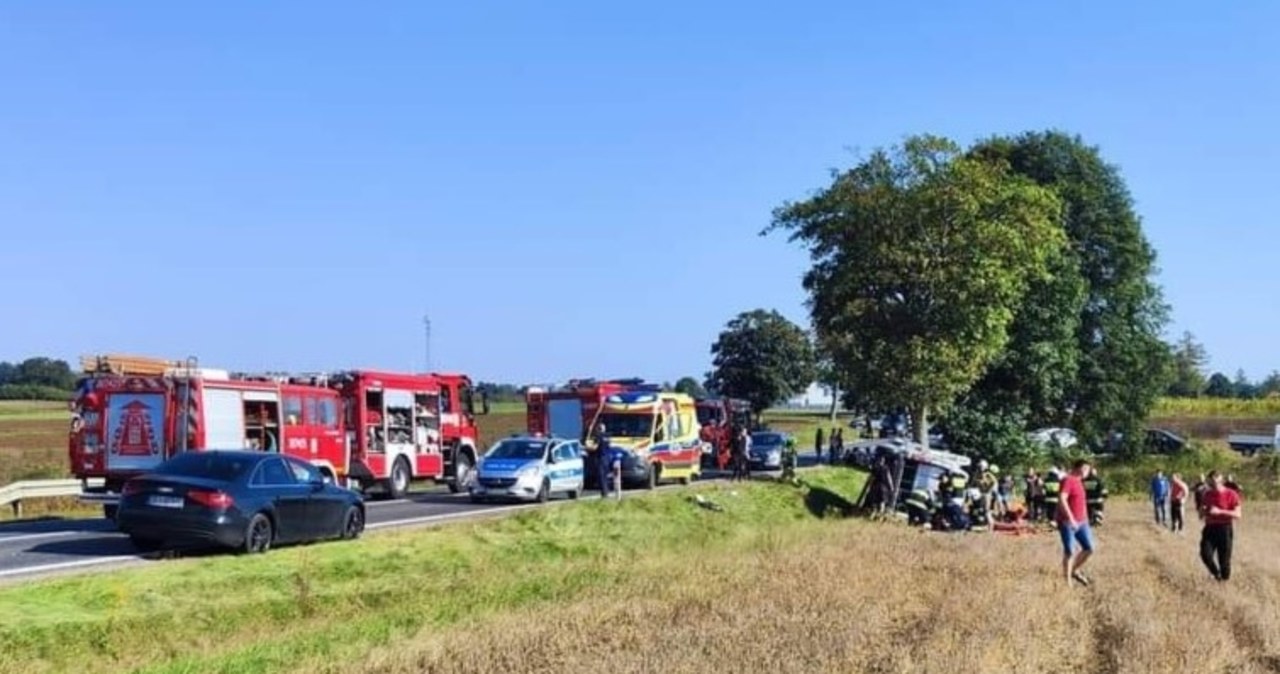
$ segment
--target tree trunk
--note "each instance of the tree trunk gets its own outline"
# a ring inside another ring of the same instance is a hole
[[[839,389],[837,385],[833,384],[830,388],[832,399],[829,415],[830,421],[834,423],[837,419],[838,408],[839,404]]]
[[[913,413],[913,420],[915,423],[915,427],[917,442],[925,449],[929,449],[929,442],[928,405],[920,405]]]

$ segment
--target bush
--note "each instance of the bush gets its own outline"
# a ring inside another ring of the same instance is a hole
[[[1246,496],[1261,496],[1275,492],[1274,485],[1267,485],[1269,474],[1274,483],[1275,472],[1262,463],[1268,459],[1248,460],[1229,450],[1212,448],[1193,441],[1186,450],[1174,455],[1145,455],[1129,458],[1113,458],[1099,459],[1097,463],[1099,472],[1112,496],[1134,496],[1145,497],[1148,493],[1150,481],[1157,470],[1163,470],[1167,476],[1178,472],[1190,487],[1197,481],[1199,474],[1217,470],[1226,474],[1235,474]]]

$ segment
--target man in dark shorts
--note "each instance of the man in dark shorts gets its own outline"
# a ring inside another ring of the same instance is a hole
[[[1216,580],[1223,582],[1229,580],[1231,573],[1231,557],[1233,545],[1233,522],[1241,517],[1241,499],[1239,493],[1227,487],[1221,474],[1214,470],[1209,475],[1209,485],[1202,498],[1202,516],[1204,520],[1200,549],[1202,561]]]
[[[1086,495],[1082,481],[1091,474],[1091,466],[1088,461],[1082,459],[1075,462],[1071,471],[1062,478],[1056,521],[1064,551],[1062,567],[1064,580],[1070,588],[1072,579],[1087,587],[1092,581],[1080,571],[1094,552],[1094,542],[1088,520]],[[1079,552],[1074,549],[1077,543],[1080,548]]]

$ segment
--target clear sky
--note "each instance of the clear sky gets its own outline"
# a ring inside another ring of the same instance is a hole
[[[242,369],[422,368],[424,357],[423,313],[431,316],[433,365],[514,384],[586,376],[700,377],[710,366],[709,346],[724,323],[741,310],[772,307],[807,326],[800,279],[808,257],[780,235],[756,236],[782,201],[804,197],[864,151],[925,131],[969,142],[990,134],[1057,127],[1083,136],[1123,170],[1160,258],[1160,281],[1175,312],[1171,335],[1188,329],[1207,345],[1214,368],[1259,377],[1280,366],[1280,277],[1276,274],[1280,92],[1280,2],[1102,2],[543,3],[59,2],[27,1],[0,4],[0,351],[0,359],[103,352],[200,357],[206,365]]]

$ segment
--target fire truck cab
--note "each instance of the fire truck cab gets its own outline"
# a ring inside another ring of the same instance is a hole
[[[641,484],[651,489],[664,480],[674,479],[685,485],[700,475],[704,442],[700,439],[694,398],[685,394],[665,391],[658,386],[639,386],[607,396],[590,427],[603,423],[612,446],[623,449],[626,455],[622,467],[624,484]],[[598,448],[593,446],[588,463],[598,455]]]
[[[447,483],[453,493],[466,490],[474,475],[477,457],[478,435],[475,420],[474,388],[469,378],[460,374],[403,374],[356,369],[339,375],[331,382],[343,399],[347,443],[351,448],[350,477],[363,488],[381,487],[390,498],[403,498],[413,480],[430,480]]]
[[[702,440],[710,445],[710,451],[706,456],[713,459],[718,469],[723,470],[727,467],[730,458],[732,434],[735,428],[751,428],[751,408],[747,400],[717,397],[696,399],[697,418],[701,427],[700,436]]]
[[[591,429],[591,423],[606,397],[643,384],[643,380],[638,378],[605,380],[585,379],[572,379],[564,386],[547,389],[533,386],[526,389],[527,430],[530,435],[576,439],[586,442]]]
[[[327,478],[338,483],[348,474],[348,451],[343,434],[339,395],[316,379],[234,375],[222,370],[197,367],[194,357],[183,363],[133,357],[105,356],[82,360],[87,366],[71,404],[73,416],[68,448],[71,472],[84,483],[81,500],[103,504],[105,516],[113,518],[123,483],[179,453],[209,449],[251,449],[284,453],[316,464]],[[102,487],[89,487],[89,481],[102,479]]]

